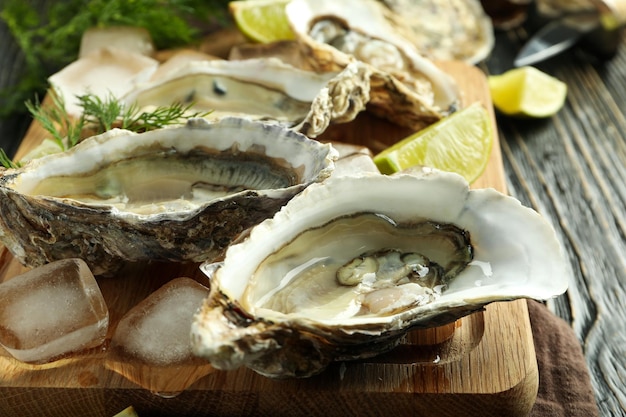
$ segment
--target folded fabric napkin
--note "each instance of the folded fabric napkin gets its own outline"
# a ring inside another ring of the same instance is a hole
[[[579,416],[592,417],[599,415],[587,366],[580,343],[571,327],[562,319],[553,314],[545,305],[535,301],[528,301],[528,307],[537,358],[539,374],[539,387],[537,400],[531,412],[530,417],[575,417]]]

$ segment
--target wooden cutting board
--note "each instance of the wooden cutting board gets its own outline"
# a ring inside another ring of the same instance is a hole
[[[522,301],[492,303],[485,310],[438,328],[412,331],[401,345],[391,352],[368,360],[335,364],[318,376],[301,380],[270,380],[245,369],[227,372],[213,371],[173,398],[160,397],[104,367],[107,349],[99,349],[51,364],[41,366],[27,365],[16,361],[0,347],[0,416],[111,416],[132,404],[141,416],[164,415],[188,416],[201,415],[221,415],[294,416],[309,415],[340,416],[378,416],[382,415],[415,416],[519,416],[528,414],[536,398],[538,383],[538,372],[526,303]],[[196,266],[154,265],[130,267],[118,276],[98,280],[109,308],[111,324],[109,336],[125,312],[167,281],[178,276],[189,276],[207,284]],[[362,115],[354,122],[329,131],[322,139],[349,142],[368,146],[375,152],[405,136],[410,132],[367,115]],[[492,112],[492,108],[485,77],[479,69],[460,63],[441,63],[443,68],[459,81],[465,105],[480,100]],[[505,192],[505,183],[499,145],[496,136],[490,163],[473,188],[492,187]],[[3,248],[0,254],[0,282],[26,270]],[[33,124],[24,139],[17,158],[38,144],[45,135],[40,126]]]

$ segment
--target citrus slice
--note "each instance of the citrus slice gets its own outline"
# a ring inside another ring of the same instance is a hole
[[[253,41],[263,43],[268,43],[273,41],[294,39],[294,35],[289,25],[285,12],[285,7],[290,0],[241,0],[229,2],[229,10],[234,19],[237,26],[242,33],[248,38]]]
[[[125,409],[114,415],[113,417],[138,417],[138,415],[133,406],[130,406]]]
[[[550,117],[555,114],[563,107],[567,93],[567,85],[561,81],[533,67],[526,66],[510,70],[500,75],[495,75],[488,77],[488,81],[494,106],[502,113],[513,116],[540,118]]]
[[[374,161],[380,171],[384,174],[391,174],[415,166],[426,166],[445,171],[455,172],[461,175],[470,183],[474,181],[482,174],[489,160],[493,139],[492,121],[487,111],[480,103],[475,103],[446,117],[424,129],[417,132],[398,142],[375,156]]]

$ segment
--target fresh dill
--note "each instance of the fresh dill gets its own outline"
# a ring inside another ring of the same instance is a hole
[[[78,123],[81,130],[87,129],[93,134],[99,134],[116,127],[135,132],[142,132],[180,123],[185,119],[197,117],[204,117],[211,113],[192,111],[194,103],[190,103],[186,105],[176,102],[166,106],[159,106],[148,111],[141,111],[136,104],[126,105],[116,99],[111,95],[104,99],[92,94],[84,94],[77,97],[83,110],[82,116]],[[68,142],[75,145],[80,139],[80,132],[74,132],[75,137]]]
[[[61,150],[65,150],[70,147],[74,146],[80,138],[81,131],[83,130],[85,122],[84,115],[77,120],[75,120],[66,112],[65,103],[61,95],[52,91],[49,95],[52,101],[52,105],[46,106],[42,105],[37,98],[34,103],[30,101],[26,102],[26,106],[35,121],[39,122],[42,127],[52,136],[52,140],[58,145]]]
[[[63,100],[59,99],[59,95],[53,95],[53,105],[49,107],[40,105],[32,106],[34,110],[33,115],[53,136],[54,140],[60,144],[61,149],[65,150],[74,146],[79,143],[84,132],[88,131],[89,136],[100,134],[117,127],[135,132],[141,132],[161,128],[168,125],[180,123],[183,119],[195,117],[204,117],[211,112],[191,112],[193,104],[184,105],[175,102],[167,106],[159,106],[149,111],[140,111],[136,104],[127,106],[111,95],[103,99],[96,95],[90,93],[77,96],[79,103],[83,110],[81,117],[76,121],[66,112]],[[48,130],[45,126],[60,126],[60,130]],[[58,141],[59,136],[63,139]]]
[[[11,160],[4,150],[0,148],[0,164],[6,168],[18,168],[22,165],[19,162],[15,162]]]
[[[98,96],[90,94],[84,94],[77,97],[79,101],[80,105],[83,109],[83,119],[84,123],[91,125],[96,133],[101,133],[107,131],[113,128],[116,122],[120,117],[124,117],[124,105],[120,102],[114,99],[110,94],[108,98],[103,99]]]
[[[148,111],[141,111],[136,104],[126,105],[110,95],[104,99],[91,93],[77,96],[79,103],[83,110],[82,114],[78,119],[69,115],[65,109],[65,103],[61,95],[53,92],[49,95],[51,99],[51,104],[43,104],[37,100],[33,102],[27,102],[26,106],[35,120],[51,135],[51,139],[57,144],[60,150],[64,151],[74,146],[86,137],[100,134],[115,128],[119,128],[135,132],[142,132],[180,123],[189,118],[206,116],[211,113],[192,111],[193,103],[188,104],[174,103],[168,106],[160,106]],[[19,162],[14,162],[10,160],[4,151],[0,148],[0,164],[6,168],[14,168],[19,167]]]
[[[140,112],[135,105],[129,107],[122,115],[122,123],[121,128],[136,131],[154,130],[179,121],[184,118],[199,117],[206,117],[210,112],[201,113],[197,112],[189,114],[193,103],[186,105],[179,103],[174,103],[169,106],[164,106],[158,107],[149,112]]]

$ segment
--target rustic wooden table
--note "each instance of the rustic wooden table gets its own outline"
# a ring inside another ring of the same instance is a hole
[[[615,58],[601,63],[580,49],[575,49],[537,66],[567,83],[569,90],[565,107],[552,119],[533,121],[497,117],[509,193],[535,209],[552,222],[567,253],[571,270],[570,288],[567,293],[549,304],[553,311],[570,323],[583,347],[601,416],[626,416],[626,292],[626,113],[626,47],[623,42]],[[483,67],[489,73],[497,74],[511,67],[514,55],[527,36],[522,28],[508,33],[498,33],[496,48],[491,58]]]
[[[565,295],[548,303],[551,310],[570,323],[583,348],[600,412],[604,416],[626,415],[626,265],[626,120],[622,109],[626,108],[626,48],[623,44],[615,58],[606,62],[599,62],[580,50],[575,49],[537,67],[567,82],[569,90],[567,103],[559,114],[547,120],[515,120],[498,116],[498,122],[508,190],[525,204],[534,208],[552,222],[567,253],[571,274],[570,289]],[[491,58],[480,67],[487,73],[499,73],[511,67],[513,56],[527,35],[522,29],[498,34],[496,48]],[[23,58],[4,25],[0,22],[0,89],[15,82],[24,67]],[[0,145],[10,156],[14,153],[31,121],[27,114],[15,114],[0,120]]]

